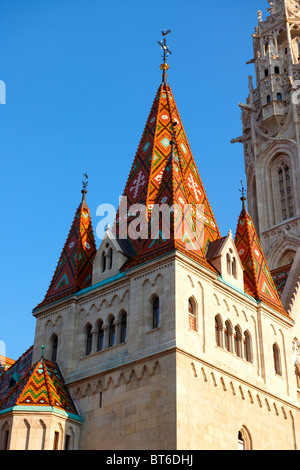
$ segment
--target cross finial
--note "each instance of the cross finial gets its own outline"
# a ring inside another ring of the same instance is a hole
[[[163,70],[163,83],[165,84],[167,83],[166,78],[167,80],[167,75],[166,71],[169,69],[169,65],[167,63],[167,59],[170,54],[172,54],[166,42],[166,37],[170,32],[171,34],[171,30],[165,30],[160,33],[163,35],[163,39],[162,41],[158,41],[158,43],[163,51],[163,55],[162,56],[163,60],[163,64],[161,64],[161,70]]]

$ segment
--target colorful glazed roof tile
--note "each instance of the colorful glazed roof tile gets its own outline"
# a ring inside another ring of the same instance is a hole
[[[39,362],[38,362],[24,375],[19,380],[16,384],[8,388],[5,395],[0,402],[0,411],[2,411],[20,406],[25,407],[51,407],[74,415],[78,414],[70,396],[65,386],[60,372],[56,364],[42,358]]]
[[[236,247],[244,268],[244,279],[245,291],[257,300],[262,302],[286,316],[289,316],[284,310],[282,305],[271,275],[262,249],[251,217],[244,206],[239,217],[235,240]]]
[[[7,389],[12,382],[16,382],[16,378],[20,379],[29,371],[32,366],[32,359],[33,345],[28,350],[24,352],[20,358],[16,361],[14,363],[10,368],[3,372],[0,376],[0,402],[7,392]]]
[[[272,278],[278,293],[280,297],[281,297],[288,278],[292,266],[292,262],[291,264],[276,269],[271,271]]]
[[[130,172],[124,193],[126,199],[125,211],[119,207],[115,227],[117,237],[121,238],[125,227],[128,241],[133,257],[125,264],[124,269],[132,267],[176,249],[180,251],[209,268],[213,269],[205,257],[205,252],[210,242],[220,238],[220,233],[202,184],[178,111],[170,86],[163,83],[159,88],[156,96]],[[129,212],[135,204],[139,204],[144,210],[144,220],[140,217],[140,233],[145,229],[144,234],[136,239],[130,234],[130,225],[135,219],[135,215]],[[174,209],[169,217],[168,209],[162,216],[155,216],[157,205]],[[163,230],[162,221],[169,223],[170,235],[167,230]],[[185,223],[182,224],[184,214]]]
[[[91,285],[92,277],[92,263],[96,254],[96,247],[89,210],[85,200],[86,191],[82,190],[83,198],[76,212],[74,220],[50,285],[44,300],[34,310],[73,294]]]
[[[0,355],[0,375],[5,371],[7,371],[15,362],[15,361],[2,355]]]

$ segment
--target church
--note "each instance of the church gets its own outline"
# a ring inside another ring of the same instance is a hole
[[[248,62],[255,65],[255,77],[248,77],[249,93],[245,103],[241,103],[242,133],[231,142],[243,144],[247,190],[242,189],[240,214],[236,214],[236,231],[221,234],[200,177],[168,79],[168,31],[163,32],[161,46],[163,50],[162,77],[132,164],[113,228],[108,227],[97,250],[88,203],[87,178],[84,183],[76,211],[49,286],[45,286],[45,296],[33,311],[36,322],[34,343],[16,362],[0,356],[0,450],[298,450],[300,445],[300,320],[297,316],[300,305],[300,106],[296,99],[300,77],[300,0],[272,0],[266,19],[258,11],[258,23],[253,35],[253,58]]]

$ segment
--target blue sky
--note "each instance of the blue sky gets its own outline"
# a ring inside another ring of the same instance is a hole
[[[161,39],[161,29],[172,29],[168,42],[172,52],[168,77],[199,172],[222,235],[235,230],[240,209],[240,177],[244,178],[243,147],[239,144],[231,145],[229,140],[242,134],[238,103],[245,100],[248,93],[248,75],[254,73],[253,66],[245,65],[253,56],[251,36],[257,23],[257,12],[260,8],[266,15],[267,0],[237,0],[206,2],[199,0],[170,0],[146,2],[142,0],[26,0],[0,0],[0,79],[6,83],[6,105],[0,105],[0,150],[2,174],[1,192],[3,212],[1,228],[1,270],[0,339],[6,343],[6,354],[16,360],[34,341],[35,321],[31,311],[44,298],[81,197],[82,176],[85,171],[90,176],[87,199],[95,230],[100,219],[96,215],[97,206],[106,202],[116,206],[123,191],[155,94],[161,81],[161,51],[156,42]]]

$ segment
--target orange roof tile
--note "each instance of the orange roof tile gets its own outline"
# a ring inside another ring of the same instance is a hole
[[[282,305],[271,275],[262,249],[251,217],[244,207],[238,221],[237,229],[235,239],[235,243],[244,268],[244,277],[245,291],[250,293],[257,300],[262,302],[288,317]]]
[[[59,300],[91,285],[92,277],[92,263],[96,254],[96,246],[89,209],[85,201],[85,191],[83,191],[84,195],[82,200],[76,212],[75,217],[66,242],[62,252],[49,288],[44,299],[34,310],[35,310],[55,301]]]
[[[0,402],[0,411],[17,406],[31,406],[53,407],[67,412],[73,414],[77,414],[75,407],[63,382],[61,374],[56,365],[50,361],[41,359],[10,389],[8,388],[7,392]]]
[[[159,88],[156,96],[126,184],[124,195],[127,199],[127,209],[129,215],[125,222],[128,232],[127,240],[134,256],[125,264],[124,270],[155,258],[161,255],[177,249],[212,270],[211,265],[206,261],[205,252],[210,242],[220,238],[220,233],[197,169],[178,111],[170,86],[163,83]],[[130,235],[129,225],[134,221],[135,217],[130,215],[130,209],[135,203],[146,207],[144,223],[146,228],[146,236],[136,239]],[[170,235],[162,230],[162,223],[153,216],[155,205],[164,205],[175,208],[170,218],[168,211],[163,217],[169,217]],[[115,227],[117,237],[121,231],[123,213],[119,207]],[[185,226],[179,224],[185,214]]]

